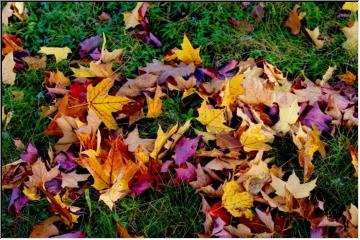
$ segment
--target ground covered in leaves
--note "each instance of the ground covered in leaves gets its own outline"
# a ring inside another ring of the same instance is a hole
[[[3,44],[2,53],[2,237],[128,237],[133,236],[162,237],[357,237],[357,127],[358,123],[357,64],[357,3],[232,3],[16,3],[2,3]]]

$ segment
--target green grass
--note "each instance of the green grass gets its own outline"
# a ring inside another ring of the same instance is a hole
[[[318,27],[327,44],[321,49],[317,51],[303,28],[299,35],[293,36],[284,28],[283,24],[295,3],[265,3],[265,16],[253,32],[246,33],[235,28],[227,22],[228,17],[254,22],[254,17],[250,16],[251,8],[244,11],[238,3],[152,3],[148,15],[152,32],[162,40],[163,47],[159,50],[138,40],[133,36],[134,30],[125,31],[122,13],[133,9],[136,3],[104,2],[93,3],[68,2],[54,2],[50,3],[32,2],[26,4],[28,11],[28,17],[23,23],[12,17],[10,27],[3,28],[3,32],[14,34],[22,39],[26,48],[35,56],[41,46],[58,47],[70,47],[73,52],[68,59],[76,59],[79,48],[79,42],[92,35],[106,33],[107,37],[107,48],[111,50],[118,48],[125,49],[124,60],[115,70],[124,78],[135,78],[139,67],[144,66],[154,58],[160,59],[170,48],[179,47],[185,32],[195,47],[201,46],[201,54],[205,66],[221,66],[231,59],[244,60],[249,57],[263,58],[287,73],[290,81],[303,71],[311,80],[319,79],[329,66],[337,66],[337,73],[343,73],[347,70],[357,73],[357,59],[349,55],[340,45],[346,40],[340,29],[347,23],[335,18],[335,14],[341,7],[342,3],[299,3],[306,14],[303,25],[311,29]],[[193,236],[202,230],[202,216],[198,211],[199,203],[191,190],[184,186],[179,189],[166,188],[163,192],[156,193],[148,191],[140,198],[121,200],[116,212],[122,221],[126,222],[130,230],[144,236],[176,236]],[[44,71],[25,71],[17,73],[16,84],[10,87],[2,87],[2,101],[7,111],[12,111],[14,115],[7,130],[2,132],[2,164],[18,160],[18,153],[13,144],[13,138],[19,138],[26,144],[33,142],[43,155],[46,155],[48,143],[56,141],[42,133],[50,120],[39,118],[40,106],[50,102],[39,95],[43,91]],[[314,160],[316,166],[314,175],[319,176],[317,194],[327,200],[326,209],[331,215],[338,216],[350,202],[357,202],[357,181],[352,175],[351,159],[347,149],[347,143],[357,144],[357,133],[353,128],[350,132],[338,131],[334,137],[328,140],[328,153],[326,158]],[[170,93],[169,98],[164,98],[163,113],[158,119],[139,121],[139,129],[142,137],[154,137],[160,123],[165,131],[169,126],[178,122],[182,123],[197,115],[190,110],[198,106],[200,100],[189,97],[182,101],[177,93]],[[2,196],[2,236],[12,237],[16,236],[23,237],[29,236],[32,226],[47,217],[47,200],[28,204],[17,219],[6,214],[6,205],[11,192],[6,191]],[[98,195],[91,194],[93,213],[92,220],[82,219],[81,228],[87,236],[115,237],[114,217],[103,203],[97,203]],[[275,150],[271,153],[276,164],[285,168],[295,167],[301,173],[296,159],[288,161],[294,157],[294,145],[285,138],[274,143]],[[64,61],[57,65],[51,56],[47,65],[48,70],[59,69],[70,75],[69,61]],[[308,236],[305,227],[298,221],[291,232],[293,236]],[[112,21],[100,22],[95,19],[103,10],[112,16]],[[14,90],[23,90],[26,96],[21,100],[15,100],[10,91]],[[177,201],[183,196],[184,202]],[[84,200],[84,208],[88,211]]]

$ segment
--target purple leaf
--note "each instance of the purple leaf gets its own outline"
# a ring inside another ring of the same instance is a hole
[[[191,139],[184,137],[176,144],[175,149],[175,153],[173,156],[175,162],[178,166],[185,162],[189,159],[194,156],[197,147],[200,139],[199,135],[197,138]]]
[[[25,154],[21,154],[20,156],[22,160],[30,164],[31,164],[36,161],[38,152],[36,148],[30,143],[27,148],[27,152]]]
[[[329,132],[331,129],[327,124],[328,121],[329,123],[332,119],[332,117],[323,113],[319,106],[318,102],[316,102],[312,108],[307,114],[303,120],[301,121],[306,125],[311,128],[314,123],[320,131],[325,131]]]
[[[222,68],[219,71],[219,73],[223,75],[234,69],[237,65],[239,63],[235,60],[232,60]]]
[[[55,158],[55,162],[58,163],[60,171],[61,170],[67,172],[69,172],[73,170],[77,167],[77,163],[72,159],[74,158],[72,153],[64,152],[60,152]]]
[[[21,195],[21,190],[18,188],[14,188],[11,197],[10,202],[8,207],[8,211],[11,212],[11,210],[14,210],[16,214],[17,215],[20,211],[25,205],[25,204],[29,202],[29,201],[28,197],[24,196],[25,197],[20,197]]]
[[[61,180],[57,178],[55,178],[45,183],[45,187],[47,191],[54,195],[58,194],[61,190]]]
[[[229,233],[223,229],[225,225],[225,222],[219,217],[215,219],[214,226],[212,233],[214,235],[221,238],[230,238],[232,237],[230,233]]]
[[[81,231],[77,231],[79,232],[68,233],[60,235],[53,237],[54,238],[85,238],[85,236]]]
[[[134,191],[137,196],[139,195],[150,187],[150,185],[148,181],[142,181],[133,186],[132,190]]]
[[[317,228],[311,228],[310,231],[311,238],[323,238],[323,228],[321,227]]]
[[[80,47],[81,47],[79,51],[80,58],[83,58],[91,52],[99,45],[101,41],[101,37],[98,35],[94,36],[93,36],[86,39],[82,42],[80,43]]]
[[[101,53],[98,48],[95,48],[94,52],[93,50],[92,53],[90,55],[92,59],[97,61],[98,60],[100,59],[101,55]]]
[[[162,164],[160,172],[163,173],[168,172],[168,170],[170,166],[173,162],[173,160],[168,160]]]
[[[175,169],[177,178],[178,179],[183,182],[188,182],[192,181],[196,179],[196,169],[191,163],[187,162],[186,163],[186,168],[179,168]]]

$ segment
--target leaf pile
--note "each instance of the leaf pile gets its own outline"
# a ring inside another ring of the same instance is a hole
[[[324,213],[324,202],[312,199],[312,193],[316,186],[317,176],[313,176],[315,166],[312,161],[315,155],[326,157],[326,145],[322,139],[324,134],[331,134],[337,126],[349,128],[357,125],[357,91],[352,85],[357,77],[350,72],[338,76],[345,81],[330,85],[335,69],[330,67],[321,79],[313,81],[304,76],[291,81],[278,69],[267,61],[233,60],[221,69],[215,69],[202,65],[201,48],[194,48],[185,34],[181,46],[168,51],[163,59],[155,59],[139,70],[138,77],[124,82],[114,70],[113,63],[121,61],[122,49],[106,50],[106,37],[104,33],[101,51],[97,48],[101,41],[100,35],[91,37],[80,43],[80,61],[73,61],[72,74],[66,76],[62,71],[48,72],[44,84],[53,103],[42,107],[42,116],[51,120],[44,133],[58,137],[58,142],[49,148],[48,157],[40,157],[36,148],[30,144],[20,160],[2,167],[2,189],[12,189],[9,211],[18,214],[26,203],[44,198],[48,199],[53,216],[34,227],[30,237],[81,237],[83,233],[77,232],[79,218],[86,217],[75,201],[84,196],[85,189],[93,187],[99,195],[98,200],[104,202],[111,210],[122,198],[141,196],[146,191],[160,191],[165,183],[177,184],[190,184],[202,198],[202,211],[205,216],[204,231],[198,236],[237,237],[266,237],[287,236],[292,217],[309,222],[312,236],[357,237],[357,208],[352,204],[340,219],[332,219]],[[196,105],[194,117],[167,127],[159,125],[155,138],[141,138],[139,121],[156,119],[164,113],[163,100],[165,96],[172,96],[174,92],[180,94],[182,101],[194,101]],[[25,64],[30,68],[45,68],[43,58],[23,53],[22,41],[16,37],[6,34],[2,37],[6,51],[3,55],[3,84],[15,85],[16,71],[25,71]],[[273,163],[273,159],[265,157],[275,140],[290,134],[298,150],[294,164],[299,164],[304,170],[303,176],[293,172],[289,175]],[[140,2],[131,13],[124,13],[126,29],[143,24],[145,42],[160,43],[148,29],[148,20],[144,16],[149,4]],[[57,63],[66,59],[71,52],[69,48],[42,47],[39,53],[55,57]],[[285,25],[290,28],[293,35],[299,32],[302,15],[296,6]],[[357,176],[357,154],[351,145],[354,164]],[[8,125],[12,114],[5,115],[3,107],[3,119]]]

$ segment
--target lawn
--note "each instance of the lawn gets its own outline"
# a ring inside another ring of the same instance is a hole
[[[296,3],[264,3],[264,16],[256,25],[251,10],[254,6],[244,7],[239,3],[175,2],[151,2],[147,14],[150,24],[150,30],[162,41],[162,48],[157,48],[134,37],[136,29],[125,29],[123,13],[132,11],[137,3],[103,2],[27,2],[25,5],[28,12],[25,21],[20,21],[14,16],[9,19],[9,26],[2,28],[2,34],[9,33],[23,40],[23,48],[29,50],[31,55],[38,55],[39,47],[68,47],[72,51],[66,60],[56,63],[54,58],[48,57],[46,71],[60,70],[67,76],[73,75],[69,65],[71,60],[78,59],[79,43],[92,36],[106,34],[108,49],[124,49],[122,61],[114,64],[113,69],[123,80],[136,78],[139,74],[139,69],[155,59],[161,60],[171,48],[180,47],[185,33],[194,47],[201,47],[200,54],[204,66],[209,67],[220,68],[232,60],[245,60],[251,57],[258,61],[265,60],[282,71],[290,82],[305,75],[312,80],[321,79],[329,67],[336,67],[336,75],[349,71],[356,74],[358,70],[357,58],[341,46],[347,40],[341,29],[347,25],[349,18],[338,18],[337,14],[344,3],[309,2],[299,3],[301,11],[307,13],[301,24],[310,29],[319,28],[325,43],[322,48],[317,49],[303,27],[299,35],[292,35],[283,25]],[[86,237],[117,237],[116,223],[121,222],[132,234],[148,237],[198,237],[204,230],[205,215],[201,211],[202,198],[186,183],[177,185],[166,183],[160,191],[148,190],[138,196],[128,196],[118,201],[112,211],[103,202],[99,201],[99,192],[92,188],[82,189],[82,193],[76,202],[76,206],[81,208],[81,216],[73,231],[81,231]],[[44,69],[37,70],[17,71],[16,84],[9,86],[2,85],[1,92],[2,106],[13,115],[8,127],[2,126],[2,165],[17,161],[23,152],[14,145],[13,139],[20,139],[26,146],[31,142],[38,150],[40,156],[47,159],[49,145],[55,144],[59,138],[45,134],[44,131],[52,120],[48,118],[41,118],[41,106],[48,105],[53,101],[46,96],[47,91],[43,84],[46,74]],[[358,205],[358,179],[354,175],[351,153],[348,149],[349,143],[357,149],[358,133],[356,125],[350,128],[338,125],[331,134],[325,133],[321,138],[326,144],[326,156],[315,155],[313,161],[315,167],[312,179],[317,176],[317,186],[312,193],[312,200],[325,201],[325,215],[338,220],[351,203]],[[156,138],[159,124],[165,130],[177,123],[184,125],[187,120],[192,119],[194,128],[200,129],[201,123],[195,120],[195,111],[200,106],[201,98],[189,97],[183,100],[180,92],[168,91],[168,95],[163,97],[162,114],[156,118],[139,120],[137,124],[141,138]],[[7,210],[12,190],[2,190],[2,237],[28,237],[34,226],[53,215],[48,209],[49,203],[46,197],[27,203],[18,215],[9,214]],[[290,161],[297,157],[297,148],[292,141],[291,135],[287,134],[281,137],[275,137],[271,150],[265,153],[265,157],[271,157],[277,166],[281,166],[284,172],[289,175],[294,169],[299,176],[303,174],[303,169],[296,160]],[[288,237],[310,237],[310,225],[308,221],[291,218],[291,228],[287,232]],[[246,19],[254,26],[254,30],[248,31],[229,23],[228,18],[234,18],[238,21]],[[103,12],[108,13],[112,18],[107,21],[100,21],[96,18]],[[15,98],[12,91],[24,91],[24,97],[20,100]],[[69,232],[63,223],[59,228],[64,232]],[[334,85],[339,79],[335,77],[329,81]],[[192,129],[186,136],[190,137],[194,133]],[[3,9],[6,3],[2,3]]]

